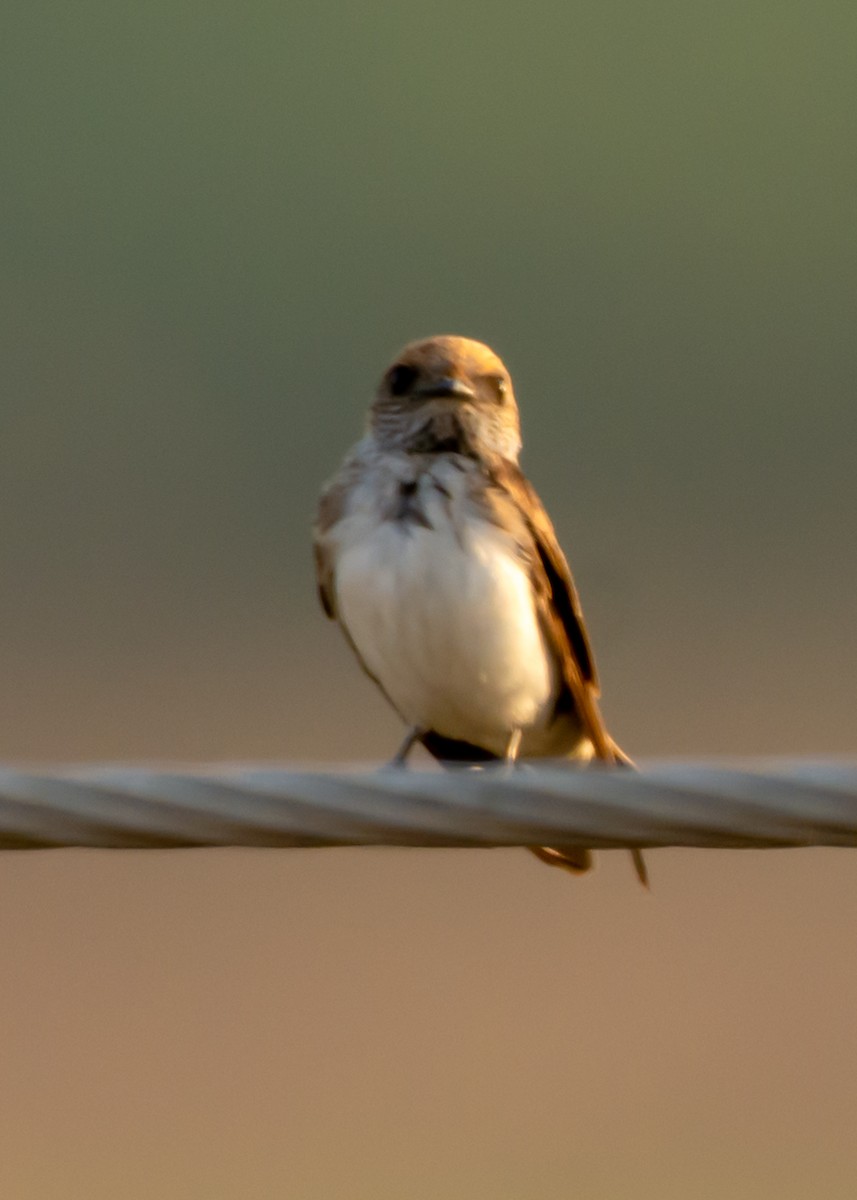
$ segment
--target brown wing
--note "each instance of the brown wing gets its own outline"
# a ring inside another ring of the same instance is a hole
[[[633,762],[614,742],[607,731],[597,703],[599,692],[598,679],[578,597],[568,565],[546,511],[533,487],[514,464],[505,462],[491,472],[500,496],[492,501],[492,506],[505,512],[505,526],[517,530],[521,547],[531,565],[531,575],[543,628],[557,655],[560,664],[567,697],[573,704],[598,757],[604,761],[633,768]],[[579,873],[591,867],[591,851],[577,846],[531,848],[543,862]],[[643,886],[648,888],[648,873],[640,848],[632,848],[631,854],[637,876]],[[520,539],[521,526],[526,532],[529,545]],[[519,521],[511,519],[516,511]]]
[[[558,542],[550,519],[534,489],[516,465],[505,461],[492,470],[493,479],[505,502],[500,506],[507,508],[506,525],[508,529],[508,506],[513,505],[519,515],[519,524],[526,532],[526,541],[521,546],[530,563],[531,576],[543,628],[557,655],[567,696],[575,707],[599,758],[615,762],[615,749],[598,708],[599,682],[580,604],[568,564]]]
[[[322,607],[327,617],[331,619],[336,619],[336,612],[333,585],[333,576],[331,556],[322,542],[314,540],[313,549],[316,571],[318,595]]]
[[[350,474],[345,469],[325,487],[320,497],[313,530],[313,549],[319,598],[323,609],[328,618],[337,619],[336,599],[335,595],[333,555],[326,535],[344,514],[352,481]]]

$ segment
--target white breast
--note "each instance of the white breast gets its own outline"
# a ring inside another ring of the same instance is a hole
[[[415,522],[381,518],[372,503],[358,505],[338,524],[335,584],[339,614],[360,656],[407,723],[503,753],[512,730],[538,728],[548,722],[555,694],[556,672],[537,619],[528,575],[510,540],[500,529],[481,519],[461,494],[443,498],[426,478],[418,492],[430,527]]]

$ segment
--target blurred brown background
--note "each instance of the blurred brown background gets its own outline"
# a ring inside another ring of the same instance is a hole
[[[391,754],[400,730],[316,607],[307,536],[316,493],[358,431],[375,379],[402,341],[453,331],[488,340],[512,368],[524,415],[527,466],[553,514],[576,573],[603,674],[610,728],[633,755],[855,754],[855,527],[856,9],[827,0],[690,5],[593,0],[485,7],[426,0],[327,5],[7,0],[1,22],[2,264],[0,760],[375,760]],[[0,862],[0,1194],[13,1200],[408,1200],[853,1198],[856,1190],[857,858],[847,852],[652,854],[653,895],[642,895],[623,856],[604,855],[597,875],[576,883],[517,852],[238,852],[5,854]]]

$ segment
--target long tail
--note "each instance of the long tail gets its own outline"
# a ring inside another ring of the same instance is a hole
[[[592,868],[593,856],[590,849],[579,847],[565,846],[563,847],[531,847],[531,852],[542,861],[549,865],[565,869],[574,874],[581,874]],[[641,850],[635,846],[630,852],[635,872],[641,885],[648,890],[650,886],[647,867]],[[610,744],[610,758],[603,759],[616,765],[635,770],[636,766],[631,758],[611,739]]]
[[[419,739],[430,753],[446,768],[464,767],[479,763],[497,761],[498,756],[472,744],[444,737],[431,731],[419,735]],[[594,861],[592,851],[586,847],[564,846],[560,847],[529,847],[530,851],[544,863],[567,870],[576,875],[582,874],[591,869]],[[602,747],[600,757],[603,761],[636,770],[633,760],[604,732],[607,745]],[[641,851],[634,847],[630,852],[637,877],[644,888],[649,888],[648,871]]]
[[[650,889],[650,884],[647,866],[642,851],[637,847],[633,847],[630,851],[635,871],[639,881],[644,888]],[[636,764],[611,738],[611,743],[614,756],[614,762],[618,765],[626,767],[632,770],[636,770]]]

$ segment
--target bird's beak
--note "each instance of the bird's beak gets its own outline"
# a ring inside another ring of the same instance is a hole
[[[441,377],[428,382],[418,389],[417,394],[420,398],[445,398],[465,400],[471,400],[475,398],[475,394],[472,388],[463,380],[451,377]]]

